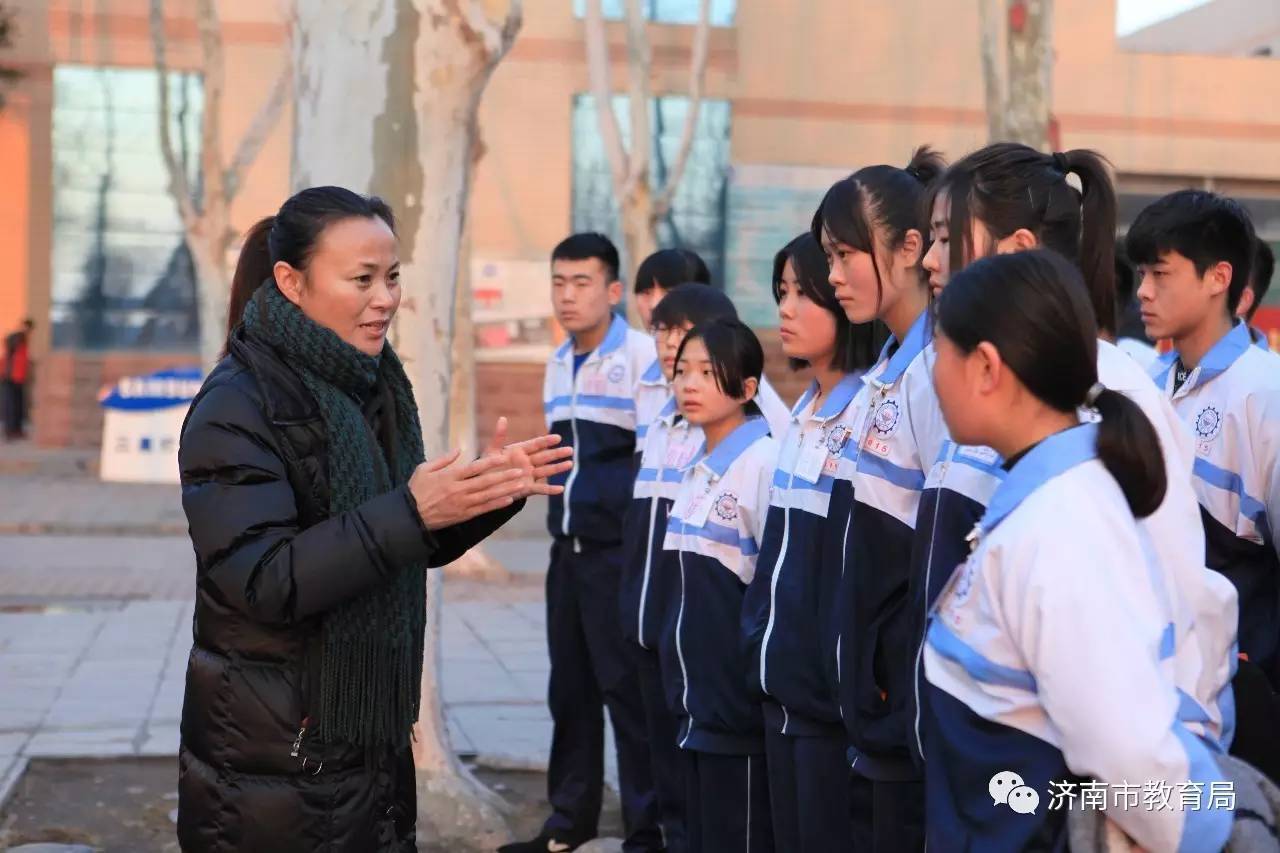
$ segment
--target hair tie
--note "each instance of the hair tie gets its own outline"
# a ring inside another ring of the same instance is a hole
[[[1055,169],[1065,175],[1071,171],[1066,153],[1060,152],[1054,152],[1051,156],[1053,164]]]
[[[914,165],[909,165],[902,170],[904,171],[918,182],[924,183],[918,170]]]
[[[1095,406],[1098,399],[1103,392],[1107,390],[1100,382],[1095,382],[1086,393],[1085,398],[1084,405],[1091,408]]]

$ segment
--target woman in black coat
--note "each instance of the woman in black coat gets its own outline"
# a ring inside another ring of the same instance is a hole
[[[180,448],[182,498],[197,559],[196,609],[182,720],[178,823],[180,846],[189,851],[413,851],[416,810],[409,730],[417,717],[425,615],[424,569],[453,561],[516,514],[526,495],[555,493],[544,479],[570,465],[553,435],[489,451],[477,462],[460,463],[457,452],[425,464],[414,396],[385,334],[401,299],[393,215],[382,201],[328,186],[302,191],[249,231],[233,282],[227,353],[208,378],[188,413]]]

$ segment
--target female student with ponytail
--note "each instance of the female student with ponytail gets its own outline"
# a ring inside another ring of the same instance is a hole
[[[1116,318],[1114,246],[1117,201],[1105,161],[1093,151],[1076,150],[1048,155],[1019,144],[998,142],[973,153],[949,167],[933,188],[931,227],[933,243],[923,262],[934,294],[944,293],[950,273],[985,255],[1011,253],[1042,246],[1075,263],[1083,275],[1100,337],[1096,347],[1098,375],[1105,386],[1132,399],[1154,426],[1165,462],[1166,495],[1142,523],[1166,578],[1169,631],[1164,651],[1175,658],[1178,685],[1185,695],[1182,712],[1189,729],[1222,747],[1230,742],[1234,713],[1230,688],[1236,615],[1235,590],[1204,566],[1205,544],[1191,478],[1193,451],[1190,433],[1138,364],[1108,340],[1114,337]],[[1003,475],[995,451],[948,443],[931,471],[921,506],[915,548],[913,614],[918,626],[943,585],[968,551],[965,539]],[[1080,190],[1067,183],[1068,174],[1080,180]]]
[[[756,571],[745,596],[742,615],[748,658],[749,679],[764,698],[765,745],[774,832],[781,848],[799,853],[842,853],[853,849],[846,749],[839,708],[825,673],[824,636],[840,574],[841,561],[825,558],[838,547],[827,541],[842,536],[848,512],[850,467],[827,447],[839,448],[852,430],[850,404],[861,384],[858,375],[873,363],[885,336],[880,324],[851,324],[827,279],[827,264],[818,241],[805,232],[776,254],[773,269],[773,293],[778,304],[782,347],[794,367],[811,366],[815,379],[792,410],[790,428],[782,439]]]
[[[929,623],[923,657],[926,683],[922,706],[930,848],[949,850],[1065,849],[1067,809],[1049,809],[1048,795],[1083,776],[1109,784],[1201,784],[1201,801],[1188,808],[1177,795],[1171,808],[1108,808],[1106,815],[1147,850],[1221,850],[1231,832],[1231,810],[1207,808],[1210,785],[1223,781],[1207,745],[1183,726],[1166,643],[1165,574],[1155,569],[1134,518],[1150,515],[1165,500],[1165,469],[1156,432],[1135,402],[1098,382],[1097,329],[1084,284],[1074,266],[1054,252],[1032,251],[980,260],[955,277],[937,301],[935,387],[950,434],[961,444],[992,447],[1004,460],[1005,475],[971,536],[972,553],[946,584]],[[1094,409],[1097,417],[1081,423],[1080,407]]]
[[[827,434],[824,449],[832,465],[844,473],[839,488],[847,490],[845,522],[834,518],[835,534],[822,558],[840,567],[833,632],[824,653],[837,693],[853,774],[855,840],[867,850],[914,850],[923,847],[923,808],[920,776],[908,749],[913,644],[907,606],[911,549],[918,502],[928,468],[946,436],[923,354],[930,336],[927,287],[920,266],[927,226],[922,212],[926,185],[942,170],[941,156],[926,147],[917,150],[905,170],[887,165],[867,166],[831,187],[814,216],[811,234],[822,243],[830,265],[829,280],[849,322],[883,321],[891,336],[877,364],[863,376],[844,431]]]

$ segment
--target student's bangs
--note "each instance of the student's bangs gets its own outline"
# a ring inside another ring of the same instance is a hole
[[[811,226],[811,234],[821,246],[824,235],[833,241],[838,242],[857,250],[874,254],[874,232],[866,210],[867,199],[858,180],[852,175],[837,182],[828,190],[814,215]]]
[[[738,319],[717,318],[698,325],[686,335],[676,354],[677,366],[690,340],[701,340],[706,348],[716,382],[722,393],[734,398],[741,398],[745,393],[745,381],[749,378],[760,380],[763,371],[764,357],[763,348],[753,331]]]
[[[826,257],[817,238],[805,233],[796,237],[775,255],[773,267],[772,292],[776,303],[781,301],[780,284],[786,263],[790,261],[802,294],[811,301],[843,317],[843,311],[836,297],[834,288],[828,280],[829,268]]]

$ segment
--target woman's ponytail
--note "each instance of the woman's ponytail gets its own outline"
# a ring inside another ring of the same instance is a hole
[[[246,234],[238,258],[231,286],[227,322],[227,338],[241,322],[245,308],[251,296],[264,281],[273,276],[273,264],[269,243],[271,230],[275,223],[276,216],[268,216],[254,224]]]
[[[1152,514],[1163,502],[1167,487],[1166,473],[1159,439],[1151,423],[1136,403],[1118,392],[1103,389],[1092,403],[1101,416],[1096,448],[1098,456],[1119,485],[1135,518],[1144,518]]]
[[[1106,161],[1094,151],[1081,149],[1053,155],[1055,159],[1062,158],[1066,173],[1076,175],[1081,181],[1081,222],[1079,264],[1088,288],[1100,331],[1107,336],[1114,336],[1118,321],[1114,261],[1117,214],[1117,199]]]

